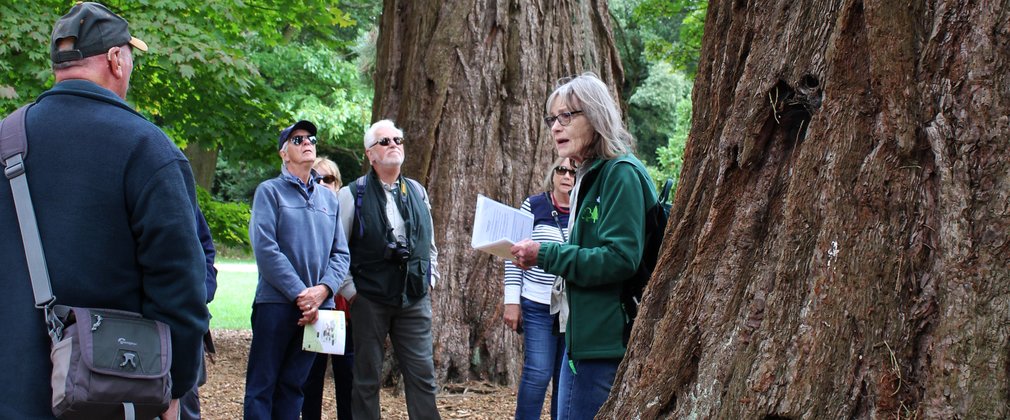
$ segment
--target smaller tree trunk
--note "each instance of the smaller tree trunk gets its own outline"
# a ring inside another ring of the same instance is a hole
[[[196,184],[208,191],[212,191],[218,153],[217,148],[208,150],[195,143],[190,143],[183,151],[184,155],[189,159],[193,172]]]

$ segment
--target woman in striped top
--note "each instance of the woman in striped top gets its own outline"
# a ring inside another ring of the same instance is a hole
[[[517,399],[515,419],[539,419],[548,384],[552,384],[551,419],[557,419],[557,387],[564,347],[564,335],[555,335],[554,318],[550,312],[551,290],[555,277],[536,267],[524,271],[509,261],[505,262],[505,302],[504,321],[511,329],[524,334],[524,364]],[[567,242],[570,194],[575,181],[575,168],[569,158],[558,158],[546,173],[542,187],[546,192],[531,196],[524,200],[521,209],[534,214],[534,226],[531,239],[540,242]]]

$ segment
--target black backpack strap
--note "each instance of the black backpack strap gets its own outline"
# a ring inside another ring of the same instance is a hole
[[[669,204],[670,199],[669,195],[672,189],[673,183],[672,179],[668,178],[665,183],[661,193],[658,198],[658,202],[661,204]]]
[[[359,239],[363,237],[364,233],[364,225],[361,216],[361,209],[363,201],[363,197],[365,189],[366,179],[365,179],[367,175],[363,175],[355,181],[356,189],[354,219],[358,227],[355,238]]]

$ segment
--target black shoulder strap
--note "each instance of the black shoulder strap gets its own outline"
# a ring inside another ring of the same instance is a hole
[[[658,198],[658,203],[663,204],[668,204],[670,199],[669,195],[672,188],[673,183],[672,179],[668,178],[665,182],[663,189]]]
[[[362,206],[367,174],[360,177],[355,181],[356,189],[354,219],[358,226],[355,238],[358,239],[362,238],[364,234],[364,226],[360,211]]]
[[[9,179],[26,256],[36,307],[44,310],[49,333],[54,343],[60,340],[62,332],[62,324],[51,309],[55,299],[52,293],[51,285],[37,223],[24,168],[24,159],[27,154],[27,138],[25,126],[25,116],[30,104],[20,108],[0,122],[0,156],[3,160],[5,176]]]

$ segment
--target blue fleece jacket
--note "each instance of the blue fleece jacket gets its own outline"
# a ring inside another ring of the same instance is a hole
[[[263,182],[256,188],[249,231],[259,273],[259,278],[254,303],[293,303],[302,290],[320,284],[327,285],[332,292],[320,308],[333,309],[333,294],[339,289],[347,275],[350,259],[345,235],[338,218],[339,210],[335,195],[315,183],[318,174],[313,171],[310,183],[306,185],[282,166],[281,176]]]

